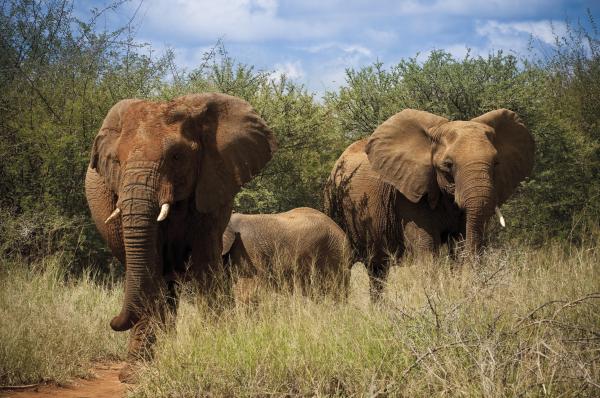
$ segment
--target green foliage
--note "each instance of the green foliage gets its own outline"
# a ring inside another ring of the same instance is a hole
[[[469,53],[461,60],[454,59],[450,54],[438,49],[431,53],[422,64],[417,57],[404,60],[387,70],[379,63],[357,70],[351,69],[347,70],[347,86],[340,88],[339,93],[331,92],[327,94],[327,103],[336,110],[341,127],[349,139],[355,140],[371,134],[376,127],[392,115],[406,108],[421,109],[453,119],[468,120],[489,110],[504,107],[518,111],[522,106],[519,102],[518,90],[523,87],[521,72],[518,67],[515,57],[505,55],[501,52],[484,57],[471,57]]]
[[[443,51],[433,51],[422,64],[414,57],[386,70],[381,63],[357,70],[347,70],[347,86],[327,95],[327,105],[336,111],[338,125],[348,142],[367,136],[381,123],[395,113],[406,108],[425,110],[455,120],[468,120],[496,108],[508,108],[519,114],[534,136],[536,143],[536,162],[533,174],[505,206],[510,228],[497,234],[502,240],[525,239],[533,243],[541,243],[552,237],[579,240],[588,234],[587,226],[597,224],[600,217],[600,179],[600,137],[599,133],[600,113],[600,48],[596,30],[590,33],[580,27],[569,31],[565,37],[557,37],[558,45],[548,59],[520,64],[515,57],[500,52],[484,57],[471,57],[469,53],[460,61]]]
[[[590,14],[591,30],[587,30],[579,25],[575,26],[569,25],[565,35],[556,39],[556,46],[549,57],[538,61],[536,66],[547,73],[542,89],[545,94],[543,116],[547,125],[552,127],[543,132],[544,138],[551,144],[546,146],[547,153],[540,153],[538,172],[546,177],[540,181],[542,185],[533,193],[540,196],[537,204],[548,211],[548,216],[539,223],[538,228],[550,228],[552,235],[579,239],[587,234],[586,221],[591,219],[596,226],[600,218],[600,133],[600,37],[593,18]],[[556,219],[560,223],[552,223]],[[548,156],[549,152],[555,156]]]
[[[264,71],[257,71],[251,66],[237,63],[229,57],[221,43],[217,43],[205,56],[201,65],[188,74],[179,73],[174,84],[165,86],[160,94],[161,98],[170,99],[183,94],[208,91],[221,92],[240,97],[250,102],[275,133],[278,141],[278,150],[274,158],[257,178],[250,182],[236,198],[235,207],[237,211],[251,213],[278,212],[301,206],[320,207],[322,187],[339,153],[343,148],[343,142],[336,130],[331,113],[328,109],[317,102],[313,94],[308,93],[306,89],[282,76],[275,77]]]
[[[73,3],[66,1],[11,1],[3,3],[0,19],[1,32],[0,83],[0,205],[5,213],[22,220],[39,220],[36,230],[47,236],[52,231],[47,220],[52,219],[70,230],[63,230],[64,234],[73,236],[64,243],[76,244],[76,237],[84,231],[86,240],[97,242],[88,246],[91,252],[79,253],[76,259],[85,262],[90,258],[106,259],[107,252],[91,224],[83,192],[83,181],[89,157],[89,148],[105,114],[114,103],[125,97],[148,96],[162,84],[167,58],[156,60],[142,54],[143,47],[137,45],[124,29],[113,32],[99,32],[96,22],[101,13],[118,6],[111,6],[101,12],[94,11],[90,22],[79,21],[73,14]],[[68,244],[58,250],[75,253],[79,248]],[[47,252],[48,246],[25,249],[29,252]],[[14,245],[5,234],[1,239],[2,246]],[[72,264],[78,268],[82,265],[77,261]]]
[[[334,162],[348,144],[367,135],[391,115],[407,107],[425,110],[454,119],[468,119],[503,106],[519,113],[536,138],[536,163],[533,175],[504,208],[510,227],[497,235],[506,240],[526,238],[541,243],[548,237],[567,238],[578,241],[587,234],[584,226],[597,224],[600,214],[600,138],[599,134],[600,96],[600,47],[593,19],[591,31],[571,26],[564,37],[559,37],[545,59],[521,60],[501,52],[475,57],[469,53],[460,60],[441,50],[431,52],[423,61],[418,55],[387,68],[380,63],[354,70],[349,68],[345,85],[319,99],[300,84],[233,60],[219,41],[190,72],[177,67],[171,51],[156,59],[149,47],[135,42],[130,25],[114,31],[102,31],[96,23],[105,11],[119,9],[119,1],[102,10],[94,10],[88,22],[75,18],[71,1],[10,0],[3,3],[0,20],[0,208],[12,221],[1,225],[0,247],[3,255],[16,254],[30,256],[59,250],[73,254],[73,267],[80,268],[92,259],[104,265],[110,256],[91,223],[83,192],[83,181],[93,138],[108,109],[120,99],[131,97],[165,100],[187,93],[219,91],[249,100],[276,134],[280,148],[265,170],[239,193],[235,203],[236,210],[249,213],[282,211],[299,206],[321,207],[321,190]],[[22,229],[34,222],[37,239],[22,239]]]
[[[255,100],[251,101],[277,135],[278,149],[276,156],[259,178],[246,189],[237,201],[243,211],[278,212],[301,206],[321,208],[322,187],[338,155],[337,149],[341,152],[343,143],[338,137],[327,109],[317,103],[312,95],[283,77],[276,81],[271,81],[259,94]],[[244,204],[244,200],[255,187],[271,192],[274,200],[268,207],[253,209],[248,203]]]

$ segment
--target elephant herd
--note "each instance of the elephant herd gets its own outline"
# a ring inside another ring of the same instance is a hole
[[[157,318],[160,325],[177,312],[177,281],[192,280],[207,294],[215,287],[218,272],[234,270],[239,278],[268,279],[275,271],[297,281],[304,292],[320,280],[332,281],[336,290],[347,289],[350,266],[356,259],[365,262],[370,277],[372,298],[378,299],[392,258],[399,258],[407,251],[436,253],[445,242],[451,254],[457,253],[457,242],[463,241],[466,253],[477,254],[481,249],[485,224],[533,169],[534,139],[514,112],[504,109],[492,111],[469,121],[453,121],[422,111],[404,109],[379,126],[371,136],[351,144],[336,162],[324,190],[325,214],[312,208],[298,208],[280,214],[246,215],[232,212],[235,193],[263,169],[277,149],[273,132],[246,101],[225,94],[207,93],[182,96],[166,103],[133,99],[121,100],[110,109],[94,141],[85,183],[86,196],[93,220],[114,256],[125,266],[125,289],[121,312],[109,322],[114,331],[131,330],[127,357],[130,364],[150,353]],[[132,379],[131,364],[120,375],[124,382]]]

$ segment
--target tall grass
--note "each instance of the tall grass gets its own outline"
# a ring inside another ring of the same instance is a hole
[[[454,396],[597,396],[600,392],[600,253],[595,244],[584,248],[565,248],[551,244],[542,250],[498,250],[488,253],[479,266],[465,265],[455,270],[447,259],[418,261],[410,259],[407,266],[393,268],[383,304],[369,305],[366,273],[363,266],[354,266],[349,301],[341,304],[326,300],[310,300],[302,296],[267,291],[251,306],[240,305],[217,315],[191,296],[183,299],[176,333],[159,336],[155,360],[144,367],[134,397],[253,396],[372,396],[376,395],[407,396],[449,395]]]
[[[118,283],[112,290],[107,284],[98,282],[89,271],[75,279],[68,277],[63,270],[69,268],[62,256],[50,256],[34,264],[28,264],[15,260],[0,260],[0,384],[9,385],[35,383],[45,380],[51,380],[62,384],[75,376],[87,376],[93,361],[106,360],[115,360],[123,358],[126,351],[125,334],[114,333],[109,326],[110,317],[118,312],[122,294]]]
[[[201,298],[184,289],[175,331],[159,334],[154,360],[142,365],[138,383],[129,394],[135,397],[258,396],[431,396],[599,396],[600,390],[600,252],[597,241],[575,249],[551,243],[538,250],[521,248],[496,249],[487,253],[479,265],[457,265],[446,259],[407,260],[402,267],[393,267],[382,303],[373,306],[368,297],[368,279],[363,265],[353,267],[349,299],[341,302],[326,298],[312,299],[299,294],[258,286],[254,300],[216,311]],[[0,383],[19,384],[49,379],[63,383],[71,377],[85,375],[93,361],[123,359],[126,334],[112,332],[108,326],[110,316],[118,311],[122,286],[97,282],[88,272],[74,280],[65,275],[61,258],[49,257],[33,266],[4,261],[0,265]]]

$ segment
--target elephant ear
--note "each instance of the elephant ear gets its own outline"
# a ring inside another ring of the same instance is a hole
[[[120,176],[120,167],[117,155],[117,145],[123,128],[125,114],[132,105],[142,101],[134,99],[124,99],[115,104],[108,112],[96,137],[93,144],[89,167],[97,171],[97,173],[103,177],[108,187],[114,192],[118,191]]]
[[[194,124],[194,134],[198,134],[201,142],[199,169],[195,195],[196,207],[199,212],[206,213],[215,211],[230,203],[241,187],[259,173],[271,158],[276,149],[276,142],[273,134],[266,124],[247,102],[232,96],[216,93],[188,95],[178,98],[175,102],[188,107],[192,113]]]
[[[230,225],[228,225],[223,235],[223,243],[222,254],[220,255],[224,256],[228,254],[232,247],[235,241],[239,238],[239,234],[236,233]]]
[[[532,136],[520,119],[516,113],[507,109],[500,109],[491,111],[472,120],[472,121],[482,123],[492,127],[495,131],[494,144],[498,153],[497,156],[498,163],[495,167],[494,175],[499,205],[505,202],[511,195],[522,180],[529,176],[532,170],[534,161],[534,141]]]
[[[405,109],[390,118],[378,127],[368,140],[365,151],[374,170],[380,174],[385,182],[390,183],[412,202],[416,203],[427,193],[430,207],[435,208],[439,196],[439,192],[432,163],[432,149],[433,136],[430,131],[449,120],[427,112],[410,109]]]

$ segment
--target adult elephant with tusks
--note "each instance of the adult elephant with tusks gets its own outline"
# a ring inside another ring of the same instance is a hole
[[[505,109],[494,110],[469,121],[454,121],[423,111],[407,109],[394,115],[378,127],[370,137],[358,141],[349,146],[335,164],[325,189],[325,201],[327,213],[345,229],[355,249],[367,264],[370,276],[372,297],[379,298],[389,266],[389,252],[400,257],[407,249],[417,252],[437,253],[441,243],[448,243],[452,253],[455,249],[453,242],[464,239],[466,252],[477,256],[481,251],[486,221],[496,212],[504,225],[499,208],[511,195],[519,184],[532,171],[534,156],[534,140],[515,112]]]
[[[97,228],[113,253],[125,267],[125,290],[121,312],[109,323],[114,331],[131,330],[128,351],[130,365],[136,360],[148,356],[154,336],[153,324],[164,325],[168,315],[176,313],[177,301],[174,286],[175,280],[185,273],[187,278],[197,281],[202,289],[209,290],[214,287],[215,272],[221,268],[222,235],[229,220],[234,196],[240,188],[262,169],[273,155],[276,145],[272,132],[246,101],[225,94],[210,93],[188,95],[166,102],[155,102],[133,99],[122,100],[110,109],[94,141],[85,183],[87,201]],[[129,381],[132,367],[128,365],[121,374],[122,381]]]

